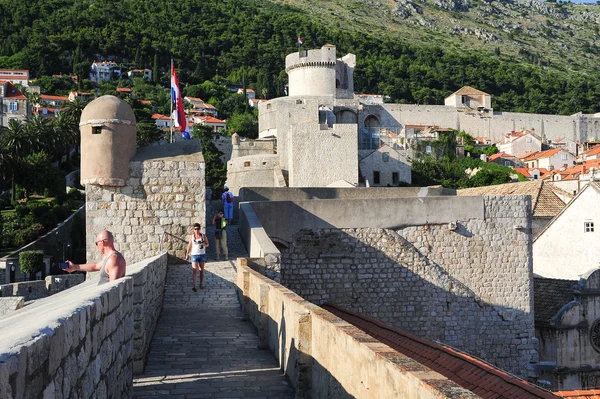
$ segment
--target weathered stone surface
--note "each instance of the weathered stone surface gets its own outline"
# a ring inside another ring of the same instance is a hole
[[[128,397],[131,391],[134,358],[143,365],[162,305],[167,257],[167,253],[129,266],[127,277],[99,287],[92,280],[47,299],[40,299],[21,311],[16,311],[0,321],[0,335],[4,337],[0,344],[0,398],[30,397],[57,398]],[[144,283],[134,287],[134,278],[139,272],[148,276]],[[133,296],[136,291],[143,291],[146,300],[134,305]],[[140,315],[138,328],[145,331],[134,331],[134,312]],[[17,319],[23,327],[17,330],[14,324]]]
[[[287,250],[282,251],[281,280],[284,285],[313,303],[330,302],[424,337],[448,344],[471,353],[525,378],[529,363],[537,362],[532,310],[531,274],[532,268],[530,235],[514,226],[529,226],[528,211],[531,202],[524,197],[498,197],[485,197],[485,219],[473,219],[456,222],[456,229],[450,230],[447,224],[412,226],[396,230],[362,228],[352,229],[320,229],[299,231]]]

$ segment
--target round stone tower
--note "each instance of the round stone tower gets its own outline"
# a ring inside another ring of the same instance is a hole
[[[286,56],[286,70],[289,80],[289,96],[303,96],[336,95],[336,47],[332,45],[325,45],[321,49],[304,51],[290,54]]]
[[[129,175],[129,167],[130,161],[136,152],[136,120],[132,109],[126,102],[114,96],[106,95],[98,98],[88,104],[82,112],[80,124],[81,142],[81,184],[94,184],[104,186],[125,186]]]

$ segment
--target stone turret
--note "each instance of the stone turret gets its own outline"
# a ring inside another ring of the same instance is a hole
[[[289,96],[321,96],[328,95],[335,96],[336,92],[336,47],[332,45],[325,45],[321,49],[302,51],[290,54],[286,58],[286,69],[289,79]]]
[[[96,99],[88,104],[82,112],[80,123],[81,143],[81,184],[93,184],[103,186],[125,186],[129,176],[130,160],[136,155],[136,120],[132,109],[126,102],[114,96],[106,95]]]

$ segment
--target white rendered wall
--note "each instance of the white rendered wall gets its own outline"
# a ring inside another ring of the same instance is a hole
[[[288,72],[289,82],[289,96],[295,96],[330,95],[335,96],[336,92],[335,82],[336,76],[334,66],[321,66],[319,67],[305,67],[297,68]]]
[[[543,277],[576,280],[590,270],[599,266],[600,258],[599,234],[600,224],[600,211],[597,206],[600,201],[600,193],[592,186],[588,186],[574,201],[533,243],[533,269],[534,273]],[[586,221],[594,222],[594,232],[584,233],[584,225]]]
[[[530,135],[521,137],[509,143],[498,144],[497,147],[499,151],[508,153],[514,156],[518,157],[527,153],[535,151],[541,151],[542,148],[541,141]],[[531,139],[531,142],[528,142],[528,139]]]

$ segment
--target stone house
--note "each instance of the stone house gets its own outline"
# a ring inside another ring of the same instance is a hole
[[[585,162],[600,159],[600,145],[596,145],[598,146],[591,147],[587,150],[578,155],[577,160],[577,162]]]
[[[246,88],[246,95],[247,99],[251,100],[256,98],[256,93],[253,89],[249,88]],[[243,88],[239,88],[237,92],[237,94],[244,94],[244,90]]]
[[[544,168],[549,170],[560,169],[567,169],[575,164],[575,156],[569,152],[560,148],[525,154],[519,157],[529,168]]]
[[[398,186],[400,182],[409,184],[412,182],[411,175],[412,169],[405,152],[398,151],[391,147],[385,144],[375,150],[358,162],[362,179],[371,186]]]
[[[101,61],[103,62],[94,61],[90,68],[90,80],[97,83],[103,81],[107,81],[113,79],[121,79],[121,68],[113,61]]]
[[[75,99],[85,102],[89,101],[93,98],[92,93],[88,92],[79,92],[73,91],[69,93],[68,100],[71,101],[75,101]]]
[[[445,98],[445,105],[460,108],[476,109],[478,110],[491,109],[491,96],[484,92],[469,86],[463,86],[462,88]]]
[[[500,165],[514,168],[518,168],[523,166],[523,162],[519,160],[519,158],[515,156],[508,153],[503,152],[499,152],[488,157],[488,162],[492,162]]]
[[[525,168],[513,167],[516,173],[517,172],[521,174],[529,180],[538,180],[544,178],[544,177],[548,172],[548,170],[541,168]]]
[[[31,114],[31,107],[24,94],[19,91],[11,82],[3,81],[0,84],[0,127],[7,127],[10,120],[26,121]]]
[[[540,233],[533,241],[533,270],[536,275],[544,277],[575,280],[600,264],[600,246],[598,246],[598,227],[595,223],[600,223],[600,213],[598,209],[598,203],[600,203],[600,184],[594,181],[585,186],[551,222]]]
[[[0,82],[4,81],[5,82],[9,82],[13,84],[20,84],[25,87],[29,87],[29,71],[27,70],[0,69]]]
[[[212,128],[212,133],[218,133],[226,128],[226,122],[211,116],[193,116],[193,124],[198,124],[204,126],[208,126]]]
[[[457,196],[480,196],[503,195],[530,195],[532,206],[531,213],[532,217],[531,228],[532,237],[537,236],[552,219],[565,207],[565,203],[556,193],[556,188],[550,183],[540,180],[511,183],[480,187],[470,188],[457,190]],[[527,225],[522,228],[528,229]]]
[[[148,68],[143,68],[145,69],[134,69],[130,71],[127,73],[130,79],[132,79],[135,77],[141,77],[144,79],[151,80],[152,78],[152,70]]]
[[[503,139],[495,144],[500,152],[504,152],[515,156],[520,157],[525,154],[534,152],[538,152],[542,150],[542,142],[540,138],[531,131],[524,130],[520,132],[513,131],[505,135]]]
[[[553,391],[559,390],[563,391],[596,388],[600,386],[600,314],[597,304],[600,299],[600,269],[594,268],[579,280],[569,280],[534,277],[534,312],[535,334],[539,342],[539,361],[538,368],[541,380],[546,382],[545,387]]]
[[[173,121],[170,117],[160,114],[156,113],[152,115],[152,118],[155,122],[156,127],[160,129],[169,128],[172,126]]]

